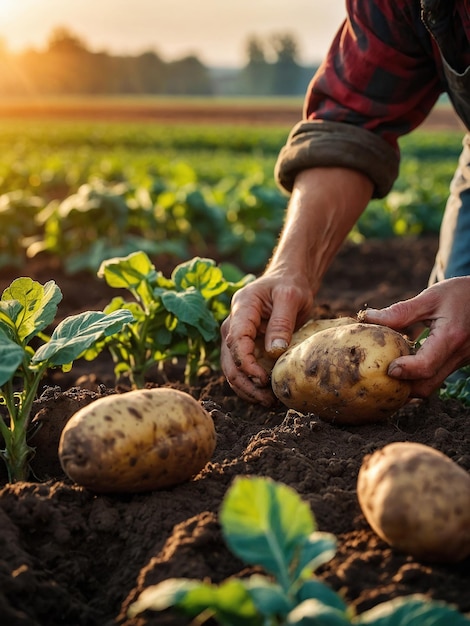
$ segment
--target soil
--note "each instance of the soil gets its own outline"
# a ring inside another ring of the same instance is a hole
[[[226,490],[237,475],[268,476],[295,489],[310,504],[320,530],[334,533],[338,539],[338,552],[332,560],[318,571],[319,577],[342,595],[358,613],[394,597],[417,593],[456,605],[463,612],[470,611],[470,559],[454,565],[420,562],[389,547],[374,534],[363,517],[356,496],[356,476],[364,456],[392,441],[417,441],[437,448],[470,472],[470,410],[455,400],[444,401],[434,397],[422,403],[410,403],[383,424],[348,427],[325,423],[312,414],[302,416],[278,404],[269,410],[244,402],[234,394],[219,371],[201,378],[193,388],[186,387],[177,378],[149,379],[149,386],[166,385],[182,389],[201,401],[212,416],[217,433],[217,445],[210,463],[189,481],[169,489],[139,494],[99,495],[75,484],[63,474],[57,455],[58,438],[66,421],[76,410],[104,394],[122,390],[114,387],[111,363],[105,358],[92,363],[77,363],[70,373],[51,372],[34,407],[36,431],[30,441],[36,448],[31,481],[8,484],[4,474],[0,494],[0,623],[10,626],[184,626],[191,621],[169,610],[163,613],[147,612],[134,620],[125,617],[128,606],[145,587],[171,577],[190,577],[219,583],[230,576],[244,576],[250,571],[224,545],[217,514]],[[345,244],[326,277],[318,300],[319,314],[354,314],[365,305],[380,307],[414,295],[425,287],[437,247],[436,237],[369,241],[361,245]],[[35,262],[20,272],[42,282],[54,278],[65,295],[59,309],[61,315],[104,306],[111,298],[104,284],[90,275],[67,276],[51,262]],[[3,270],[0,274],[0,289],[5,288],[18,273]]]
[[[69,98],[6,98],[0,100],[0,119],[87,120],[100,120],[126,122],[155,122],[169,124],[215,124],[284,125],[289,128],[300,120],[302,109],[302,100],[291,102],[274,99],[274,102],[250,100],[231,101],[204,99],[199,102],[186,99],[165,101],[157,98],[144,99],[127,99],[76,97]],[[463,124],[450,105],[444,104],[435,107],[421,127],[428,130],[464,130]]]

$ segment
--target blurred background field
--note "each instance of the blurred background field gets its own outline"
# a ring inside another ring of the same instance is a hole
[[[57,258],[68,273],[86,270],[94,273],[103,259],[142,249],[152,255],[169,254],[177,261],[196,255],[232,261],[244,271],[257,272],[263,268],[276,242],[283,219],[287,198],[275,184],[273,172],[277,156],[292,125],[301,117],[301,103],[298,98],[245,99],[103,98],[71,98],[34,99],[8,108],[8,101],[0,102],[0,266],[24,267],[28,259],[44,255]],[[402,161],[399,179],[386,199],[372,201],[351,235],[352,240],[438,233],[451,178],[461,149],[462,133],[447,104],[441,104],[425,127],[401,139]]]

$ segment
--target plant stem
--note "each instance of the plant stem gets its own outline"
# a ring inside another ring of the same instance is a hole
[[[5,440],[5,449],[0,451],[0,455],[6,464],[10,483],[27,480],[29,473],[29,462],[34,453],[34,449],[27,444],[27,433],[30,422],[32,407],[40,381],[48,365],[42,364],[31,376],[26,367],[24,374],[24,391],[18,394],[9,393],[10,398],[17,397],[17,402],[13,405],[8,403],[8,409],[10,420],[9,430],[1,429]]]

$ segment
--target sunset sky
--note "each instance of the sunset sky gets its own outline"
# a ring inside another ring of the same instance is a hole
[[[245,46],[248,36],[255,35],[263,39],[273,34],[288,32],[296,37],[303,63],[311,63],[321,60],[332,37],[344,16],[344,0],[0,0],[0,38],[6,45],[8,50],[16,52],[28,47],[43,48],[54,27],[65,26],[92,50],[108,50],[115,53],[133,54],[152,49],[168,61],[189,54],[196,54],[205,64],[215,66],[237,66],[246,61]]]

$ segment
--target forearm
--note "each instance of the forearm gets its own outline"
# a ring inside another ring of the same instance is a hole
[[[315,294],[325,273],[339,248],[370,200],[373,192],[373,183],[367,176],[355,170],[343,168],[331,167],[303,170],[296,178],[283,229],[278,245],[266,270],[266,274],[277,274],[284,277],[298,273],[306,273],[313,293]]]

